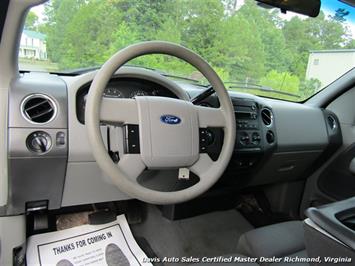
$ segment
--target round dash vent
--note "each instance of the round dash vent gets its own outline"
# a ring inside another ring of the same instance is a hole
[[[22,103],[22,113],[26,119],[32,123],[41,124],[47,123],[53,120],[55,117],[57,109],[55,104],[53,100],[49,97],[45,95],[41,94],[32,94],[24,99]]]
[[[327,117],[327,121],[329,126],[332,130],[336,129],[337,125],[337,123],[335,119],[332,115],[330,115]]]
[[[266,126],[270,126],[272,124],[273,120],[273,115],[271,111],[271,110],[264,108],[263,110],[262,108],[261,114],[261,118],[263,122]]]

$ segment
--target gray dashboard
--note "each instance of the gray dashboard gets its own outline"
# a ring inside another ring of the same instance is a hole
[[[245,93],[234,92],[230,92],[231,99],[240,99],[255,103],[258,107],[256,111],[258,117],[262,118],[262,111],[266,109],[271,111],[273,119],[271,125],[265,125],[263,121],[259,121],[262,141],[260,150],[250,150],[243,146],[237,147],[236,151],[222,179],[228,185],[235,185],[241,188],[243,187],[284,182],[303,179],[340,146],[342,142],[341,132],[338,119],[335,114],[327,110],[303,104],[265,98]],[[250,132],[255,131],[242,128],[237,128],[237,145],[240,140],[238,136],[242,135],[243,131]],[[268,143],[266,134],[270,131],[274,133],[274,142]],[[208,105],[212,105],[216,100],[213,96],[205,102]],[[236,107],[236,120],[246,120],[239,117],[238,107]],[[190,90],[190,93],[193,97],[198,92],[194,90]]]
[[[96,164],[87,138],[84,120],[81,113],[85,105],[85,96],[96,72],[92,72],[77,76],[60,76],[41,73],[27,73],[12,82],[9,100],[9,149],[8,153],[10,188],[9,204],[0,210],[0,214],[12,214],[23,213],[29,208],[41,207],[51,209],[75,205],[127,199],[127,195],[118,190]],[[230,164],[222,179],[228,180],[228,184],[237,184],[242,187],[305,178],[304,174],[329,148],[331,142],[335,149],[332,137],[341,135],[340,128],[329,125],[328,116],[334,117],[334,123],[338,123],[336,116],[324,110],[302,104],[274,100],[243,93],[230,92],[235,109],[237,124],[237,136],[235,152]],[[181,98],[187,100],[197,95],[202,90],[199,86],[179,81],[173,81],[155,72],[137,68],[125,68],[116,73],[107,88],[105,97],[131,97],[142,94]],[[121,128],[102,126],[103,141],[110,134],[110,149],[121,153],[123,145],[119,140],[123,133]],[[31,119],[43,113],[53,111],[54,115],[47,123],[33,123],[25,116],[29,114]],[[218,108],[218,100],[213,94],[201,104]],[[46,96],[32,101],[27,100],[31,94]],[[171,171],[167,173],[157,173],[157,175],[171,175],[174,180],[177,172]],[[30,113],[37,108],[38,103],[41,107],[39,114]],[[270,124],[265,124],[264,118],[272,120]],[[29,105],[24,116],[23,107]],[[46,135],[38,134],[43,131]]]
[[[61,203],[67,165],[68,146],[67,93],[66,83],[60,78],[56,76],[42,73],[25,74],[11,83],[11,93],[9,94],[8,151],[9,193],[8,204],[0,209],[1,214],[10,214],[23,213],[26,209],[37,208],[46,208],[53,209],[61,207]],[[44,153],[31,148],[41,147],[41,143],[47,149]],[[37,107],[37,113],[33,112],[33,106]],[[46,123],[40,123],[42,117]],[[43,143],[49,139],[52,141]]]

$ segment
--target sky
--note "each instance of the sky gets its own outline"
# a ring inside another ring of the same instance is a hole
[[[337,0],[323,0],[322,2],[321,9],[325,11],[333,14],[336,12],[333,12],[339,8],[343,8],[350,12],[350,14],[345,17],[347,21],[353,24],[355,24],[355,8],[341,2]]]
[[[353,38],[355,38],[355,7],[352,7],[337,0],[324,0],[322,1],[321,2],[321,8],[326,15],[334,15],[336,10],[339,8],[343,8],[350,12],[350,14],[345,17],[346,21],[345,23],[351,31]]]
[[[43,20],[44,14],[44,4],[40,4],[40,5],[32,7],[30,10],[34,12],[38,17],[40,22],[44,21]]]

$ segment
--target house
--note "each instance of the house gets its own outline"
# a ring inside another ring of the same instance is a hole
[[[337,49],[335,50],[326,50],[310,51],[306,73],[306,79],[318,79],[321,83],[320,89],[328,85],[347,72],[351,69],[355,67],[355,49]]]
[[[46,41],[46,35],[39,32],[24,29],[22,34],[20,44],[19,53],[19,57],[24,58],[28,58],[40,60],[47,60]]]

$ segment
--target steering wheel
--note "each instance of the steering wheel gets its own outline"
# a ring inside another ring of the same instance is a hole
[[[153,204],[173,204],[183,202],[195,198],[206,191],[221,177],[229,162],[234,149],[236,131],[234,110],[229,96],[220,78],[208,63],[194,52],[182,46],[168,42],[156,41],[150,41],[132,45],[118,52],[105,62],[95,76],[90,88],[85,111],[86,125],[89,141],[92,147],[94,157],[101,168],[112,180],[119,190],[134,198]],[[188,101],[163,97],[149,96],[139,96],[133,99],[102,99],[103,92],[113,73],[128,61],[140,56],[148,54],[163,54],[177,57],[189,63],[202,73],[214,89],[219,99],[220,107],[216,108],[197,106]],[[167,192],[157,191],[144,187],[138,183],[137,178],[146,169],[158,169],[187,168],[199,177],[199,181],[190,187],[177,191]],[[108,153],[101,135],[100,122],[119,126],[126,125],[135,125],[139,132],[139,151],[134,153],[126,153],[122,155],[118,164],[114,163]],[[199,131],[208,127],[219,127],[224,129],[223,145],[218,159],[214,162],[206,153],[200,152],[199,146],[200,138]]]

